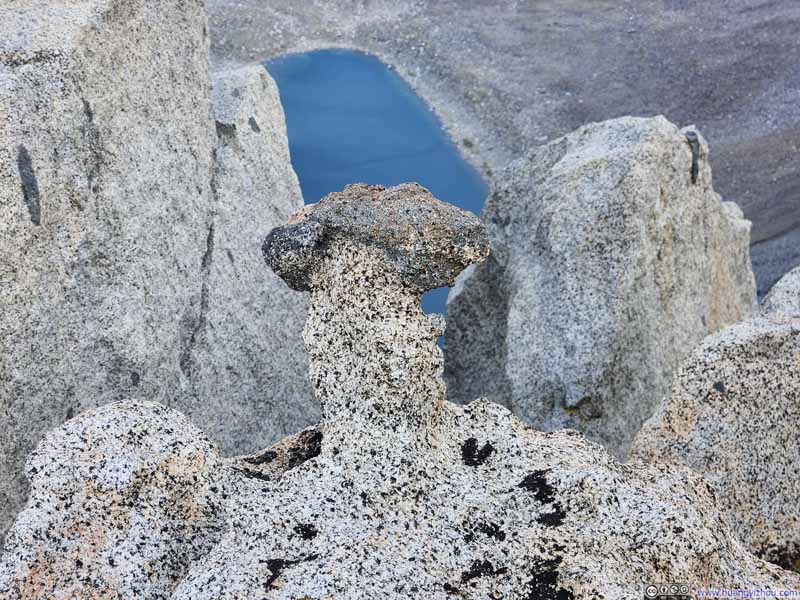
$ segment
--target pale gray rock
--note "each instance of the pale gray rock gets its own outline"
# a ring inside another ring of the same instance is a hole
[[[310,310],[305,332],[313,383],[322,405],[322,424],[262,453],[227,462],[226,532],[217,546],[194,566],[175,591],[175,599],[272,598],[508,598],[513,599],[642,598],[644,582],[685,581],[704,586],[787,588],[800,586],[800,577],[755,558],[737,541],[704,480],[684,468],[621,464],[575,431],[544,433],[533,430],[501,406],[481,400],[464,407],[445,402],[441,353],[435,341],[442,324],[420,310],[420,296],[427,286],[451,282],[456,269],[485,256],[489,246],[477,220],[435,200],[416,185],[388,189],[359,185],[325,198],[270,234],[264,248],[268,263],[294,287],[310,290]]]
[[[758,555],[788,568],[800,570],[800,481],[797,472],[800,456],[800,319],[778,314],[773,318],[760,318],[736,324],[709,337],[686,359],[677,374],[671,392],[638,434],[631,449],[631,458],[651,462],[670,462],[690,467],[709,481],[721,506],[725,509],[737,535]]]
[[[448,301],[445,369],[449,398],[464,403],[482,395],[503,404],[538,429],[551,430],[567,427],[578,429],[622,458],[635,434],[668,390],[672,374],[686,354],[708,333],[751,315],[755,307],[755,286],[748,255],[750,224],[734,204],[722,202],[712,188],[707,142],[692,128],[681,130],[663,118],[625,118],[591,124],[535,150],[501,171],[482,215],[492,242],[492,253],[488,260],[460,278]]]
[[[6,600],[70,598],[134,598],[142,600],[167,598],[193,561],[204,555],[219,538],[223,528],[221,479],[223,460],[207,438],[180,413],[153,402],[120,401],[87,412],[47,434],[28,459],[26,472],[31,488],[28,502],[7,537],[6,551],[0,564],[0,596]]]
[[[24,499],[23,462],[43,433],[85,409],[134,395],[173,404],[190,383],[179,363],[181,354],[191,346],[192,332],[201,318],[202,261],[211,224],[214,132],[211,115],[204,5],[202,1],[152,3],[143,1],[100,0],[81,2],[23,0],[0,7],[0,104],[4,113],[0,133],[0,370],[0,525],[4,530]]]
[[[217,139],[212,187],[215,199],[207,253],[202,260],[207,277],[201,290],[202,319],[195,332],[195,345],[182,356],[197,401],[187,400],[177,405],[228,452],[249,453],[317,421],[320,415],[308,378],[308,364],[301,336],[307,311],[304,295],[291,290],[273,272],[264,272],[261,246],[265,232],[284,222],[304,205],[299,185],[291,165],[284,116],[277,87],[260,64],[214,74],[213,79],[213,106]]]
[[[763,315],[775,317],[785,316],[792,317],[800,317],[800,267],[794,269],[782,277],[772,288],[769,293],[764,299],[762,303],[761,311]]]
[[[205,3],[200,0],[162,2],[97,0],[79,2],[23,0],[0,6],[0,382],[0,538],[25,499],[24,461],[43,433],[88,408],[134,396],[182,408],[220,442],[226,452],[252,452],[305,425],[316,417],[306,379],[304,355],[296,339],[304,313],[303,299],[270,274],[253,275],[263,232],[301,206],[299,188],[289,165],[282,113],[273,83],[252,69],[217,77],[219,92],[212,107]]]

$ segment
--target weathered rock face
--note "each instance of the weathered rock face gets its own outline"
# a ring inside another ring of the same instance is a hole
[[[260,64],[215,74],[213,81],[213,105],[217,137],[213,182],[215,200],[208,249],[202,263],[207,275],[201,291],[201,321],[196,324],[194,347],[182,355],[182,368],[188,369],[196,401],[188,400],[177,405],[228,452],[251,452],[317,421],[320,415],[308,378],[308,364],[301,336],[306,316],[306,301],[302,294],[292,291],[273,273],[264,274],[261,246],[265,232],[284,222],[304,205],[298,182],[291,165],[283,113],[277,87]]]
[[[633,458],[653,462],[670,462],[687,465],[710,482],[741,539],[757,554],[789,568],[800,569],[800,479],[797,475],[800,451],[800,318],[760,318],[734,325],[706,339],[683,364],[676,377],[672,392],[638,434],[630,452]]]
[[[190,564],[209,550],[223,529],[220,482],[222,459],[205,436],[181,414],[152,402],[123,401],[88,411],[47,435],[28,459],[26,473],[31,485],[30,497],[8,536],[4,558],[0,564],[0,597],[6,599],[27,598],[167,598]]]
[[[301,206],[299,188],[289,165],[281,112],[273,84],[249,70],[219,78],[216,106],[217,135],[212,111],[204,2],[96,0],[78,3],[25,0],[0,7],[0,307],[0,532],[0,537],[25,498],[24,459],[44,432],[85,409],[135,395],[181,407],[220,440],[226,451],[252,451],[305,424],[300,406],[310,406],[310,393],[299,370],[306,363],[296,339],[304,312],[302,301],[275,278],[256,283],[249,273],[264,231]]]
[[[0,429],[5,432],[0,441],[0,501],[3,529],[24,500],[22,462],[44,432],[84,409],[135,394],[169,403],[188,382],[178,364],[181,351],[189,347],[192,327],[200,320],[201,263],[210,227],[212,152],[215,141],[210,112],[203,1],[152,3],[141,1],[45,2],[30,1],[6,3],[0,11],[0,105],[4,110],[0,149],[0,306]]]
[[[322,425],[259,455],[229,462],[227,532],[211,553],[193,567],[174,595],[178,599],[375,597],[476,598],[640,598],[644,581],[691,581],[702,587],[723,581],[734,587],[792,587],[800,578],[753,557],[735,538],[718,512],[706,482],[684,469],[639,465],[623,466],[575,432],[537,433],[502,407],[481,400],[463,408],[444,401],[436,320],[422,313],[418,299],[427,286],[448,283],[458,267],[484,256],[488,247],[474,218],[436,202],[416,185],[387,189],[355,185],[308,208],[289,225],[272,231],[264,247],[269,264],[297,289],[311,289],[310,314],[305,333],[314,385],[322,406]],[[408,242],[395,247],[396,231]]]
[[[662,117],[648,119],[626,117],[582,128],[519,159],[502,172],[482,214],[494,248],[488,261],[461,277],[448,302],[445,373],[450,398],[463,403],[481,395],[501,403],[538,428],[550,430],[566,427],[578,429],[623,457],[634,435],[668,389],[672,373],[688,351],[708,333],[753,314],[756,291],[748,257],[749,223],[734,204],[722,203],[712,187],[706,142],[691,127],[681,131]]]
[[[775,284],[763,301],[761,309],[762,314],[773,317],[788,316],[800,317],[800,266],[785,275]]]

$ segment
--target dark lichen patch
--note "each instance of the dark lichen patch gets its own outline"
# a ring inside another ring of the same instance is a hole
[[[690,170],[690,175],[692,184],[696,184],[699,173],[699,154],[700,150],[699,139],[697,132],[689,131],[685,134],[688,145],[689,144],[692,155],[692,160]]]
[[[280,559],[269,559],[265,561],[267,567],[270,572],[270,576],[265,583],[265,587],[267,590],[271,589],[273,583],[276,581],[283,571],[292,566],[305,562],[316,560],[319,556],[317,554],[313,554],[306,557],[294,560]]]
[[[242,459],[243,461],[253,465],[259,465],[272,462],[277,458],[278,454],[273,450],[268,449],[258,454],[251,456],[243,457]]]
[[[316,527],[312,524],[299,524],[294,527],[294,531],[303,539],[310,540],[316,537],[319,533]]]
[[[459,588],[447,582],[446,581],[443,585],[443,587],[444,591],[449,595],[459,595],[460,593]]]
[[[179,366],[182,372],[188,376],[192,376],[194,369],[193,353],[196,345],[206,327],[209,307],[209,282],[210,270],[213,259],[215,239],[214,223],[212,222],[208,228],[205,247],[200,263],[202,282],[201,286],[199,314],[193,314],[189,312],[185,314],[181,321]]]
[[[81,129],[89,156],[87,167],[87,181],[89,189],[96,194],[100,192],[100,186],[97,181],[104,163],[104,152],[100,137],[100,133],[95,121],[95,116],[89,101],[83,98],[83,112],[86,120]]]
[[[546,475],[549,471],[549,469],[543,470],[536,470],[527,475],[517,486],[533,494],[536,500],[543,503],[551,503],[555,501],[555,489],[547,482]]]
[[[294,468],[303,463],[319,455],[321,451],[321,447],[323,435],[321,431],[317,429],[309,429],[299,433],[297,437],[297,442],[288,449],[288,465],[287,470]]]
[[[40,194],[38,186],[38,182],[33,168],[31,156],[28,151],[23,145],[19,145],[17,149],[17,165],[20,178],[23,195],[23,199],[27,207],[29,214],[32,223],[37,226],[41,224],[41,217]]]
[[[272,481],[273,477],[269,474],[261,471],[235,466],[232,468],[244,476],[251,479],[255,479],[263,481]]]
[[[489,560],[474,560],[469,569],[463,572],[461,576],[461,582],[466,583],[475,578],[501,575],[507,572],[506,567],[495,568]]]
[[[214,241],[215,232],[213,223],[211,223],[207,231],[206,242],[206,247],[203,255],[201,259],[201,270],[208,270],[213,259]]]
[[[474,467],[481,465],[493,454],[495,450],[491,443],[487,442],[479,448],[477,438],[468,438],[461,447],[462,459],[465,465]]]
[[[236,129],[236,125],[223,123],[219,121],[215,121],[215,127],[218,140],[221,144],[229,146],[238,146],[238,142]]]
[[[527,600],[574,600],[574,596],[571,591],[565,590],[558,585],[558,573],[557,568],[561,562],[561,557],[548,560],[534,560],[532,563],[532,578],[528,581],[523,597]]]
[[[796,548],[792,549],[786,547],[776,550],[774,547],[767,551],[758,552],[757,555],[761,558],[769,561],[784,569],[800,573],[800,549]]]
[[[465,541],[472,542],[475,538],[475,533],[478,532],[490,538],[492,538],[498,541],[505,541],[506,537],[506,534],[498,524],[487,522],[479,522],[472,531],[468,531],[465,535]]]
[[[566,516],[566,512],[559,503],[555,503],[552,512],[544,513],[537,518],[537,522],[548,527],[557,527],[562,524]]]
[[[252,131],[256,133],[260,133],[262,131],[261,130],[256,120],[252,115],[248,120],[248,123]]]

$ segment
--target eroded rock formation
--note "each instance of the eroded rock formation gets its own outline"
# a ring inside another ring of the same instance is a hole
[[[181,534],[198,521],[216,523],[216,502],[222,503],[223,533],[212,527],[202,540],[220,540],[193,564],[173,592],[165,591],[186,566],[182,561],[149,588],[137,588],[137,597],[185,599],[379,597],[554,599],[585,598],[641,598],[644,582],[687,581],[698,587],[800,588],[800,577],[756,558],[738,541],[705,480],[682,467],[621,463],[574,431],[538,433],[498,405],[482,400],[460,407],[444,400],[441,353],[436,343],[441,321],[420,311],[420,296],[426,289],[450,283],[460,269],[488,254],[488,240],[478,219],[436,199],[416,184],[391,188],[355,184],[298,214],[289,225],[273,230],[263,247],[269,263],[294,289],[310,290],[310,312],[305,331],[314,388],[322,406],[322,422],[260,453],[219,463],[200,434],[189,431],[182,416],[147,404],[115,404],[72,421],[47,438],[29,463],[34,492],[9,538],[15,541],[4,559],[1,591],[10,598],[88,594],[97,580],[106,585],[115,571],[105,565],[84,581],[84,565],[99,561],[95,545],[79,543],[81,522],[95,523],[96,538],[116,539],[115,495],[81,503],[81,511],[49,509],[66,503],[59,487],[40,475],[37,465],[53,463],[58,473],[78,474],[76,481],[117,481],[125,472],[146,473],[138,487],[139,499],[121,482],[125,519],[145,523],[153,505],[165,511],[161,499],[174,494],[213,509],[185,514]],[[143,528],[134,530],[144,547],[163,547],[163,556],[172,556],[173,540]],[[50,555],[60,559],[46,587],[29,587],[48,563]],[[127,579],[103,590],[112,597],[130,590]],[[127,569],[134,580],[142,570],[136,554]],[[178,483],[160,477],[177,463]],[[123,463],[142,467],[117,469],[111,463],[121,455]],[[60,555],[64,538],[73,551],[67,558]],[[181,486],[187,475],[199,481],[188,489]],[[67,497],[95,498],[91,490]],[[55,530],[56,536],[29,534]]]
[[[693,346],[709,333],[752,314],[755,304],[755,287],[748,256],[749,224],[734,204],[721,201],[712,188],[707,144],[693,128],[680,130],[664,118],[626,118],[591,124],[531,152],[502,171],[482,215],[493,244],[490,259],[460,278],[448,301],[445,374],[450,398],[463,403],[481,395],[503,404],[525,420],[544,430],[575,427],[622,458],[636,432],[668,391],[673,372]]]
[[[24,459],[45,432],[86,409],[128,397],[141,397],[182,408],[230,452],[253,451],[315,420],[300,334],[304,317],[304,301],[278,280],[251,276],[263,233],[303,205],[298,185],[290,166],[282,112],[275,87],[259,66],[217,76],[213,106],[207,52],[205,2],[96,0],[81,2],[24,0],[2,4],[0,14],[0,404],[0,538],[25,499]]]
[[[453,207],[438,202],[416,184],[387,189],[355,184],[298,214],[289,225],[273,230],[264,246],[268,262],[294,289],[310,290],[310,311],[305,333],[314,386],[323,409],[320,427],[274,450],[232,464],[226,508],[229,529],[212,552],[196,564],[176,591],[175,598],[308,597],[542,598],[641,597],[643,581],[691,581],[697,586],[792,587],[800,578],[755,558],[736,540],[705,481],[684,468],[621,464],[573,431],[540,434],[499,406],[482,400],[461,408],[443,400],[437,318],[422,314],[418,300],[424,290],[448,284],[461,268],[485,256],[489,246],[478,221]],[[291,465],[290,455],[303,455],[306,461]],[[289,468],[263,468],[277,460]]]

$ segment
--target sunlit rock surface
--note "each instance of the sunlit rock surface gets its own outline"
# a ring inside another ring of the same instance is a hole
[[[721,201],[712,186],[707,143],[693,128],[680,129],[663,118],[626,117],[583,127],[516,160],[499,174],[482,216],[493,244],[489,260],[461,276],[448,301],[445,374],[450,399],[464,403],[482,395],[506,406],[536,428],[551,430],[567,427],[578,429],[622,458],[635,434],[669,388],[672,374],[689,350],[709,333],[752,314],[755,307],[755,287],[748,254],[750,224],[734,204]]]

